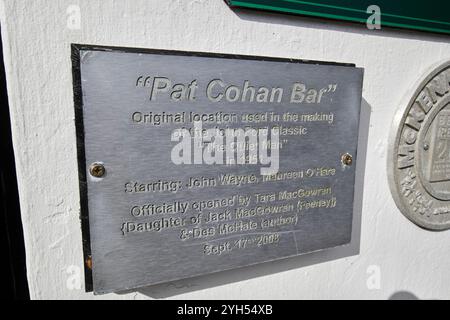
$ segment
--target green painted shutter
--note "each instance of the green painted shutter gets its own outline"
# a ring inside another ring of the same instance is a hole
[[[402,0],[362,0],[358,1],[344,0],[319,0],[315,1],[285,0],[226,0],[231,7],[241,7],[295,14],[366,23],[367,19],[372,13],[367,13],[367,8],[371,5],[376,5],[380,7],[381,11],[381,26],[397,27],[418,30],[450,34],[450,0],[430,0],[426,1]]]

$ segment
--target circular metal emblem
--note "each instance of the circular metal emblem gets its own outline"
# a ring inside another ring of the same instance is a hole
[[[432,230],[442,230],[450,228],[450,61],[446,61],[435,68],[424,77],[415,88],[413,95],[405,103],[406,108],[399,111],[395,116],[390,139],[388,161],[388,173],[390,188],[397,206],[406,217],[421,227]]]

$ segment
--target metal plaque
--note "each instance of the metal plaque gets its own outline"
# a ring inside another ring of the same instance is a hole
[[[91,283],[94,293],[104,293],[146,286],[255,264],[347,244],[351,241],[356,159],[363,70],[352,65],[276,58],[170,51],[73,45],[72,49],[81,200],[81,215],[86,266],[87,289]]]
[[[421,227],[432,230],[442,230],[450,228],[450,61],[446,61],[434,68],[421,79],[403,105],[402,109],[398,111],[393,124],[388,162],[390,185],[394,199],[398,207],[405,216]]]

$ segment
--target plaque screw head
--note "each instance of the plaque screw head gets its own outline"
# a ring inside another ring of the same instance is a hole
[[[98,178],[102,177],[105,175],[106,171],[105,167],[100,163],[94,163],[90,166],[89,170],[91,175]]]
[[[353,161],[353,156],[348,153],[346,153],[342,155],[341,160],[341,161],[344,165],[348,166],[352,165]]]
[[[92,257],[89,255],[86,259],[85,263],[86,263],[87,268],[91,269],[92,271]]]
[[[423,146],[423,148],[425,151],[429,150],[429,144],[425,143]]]

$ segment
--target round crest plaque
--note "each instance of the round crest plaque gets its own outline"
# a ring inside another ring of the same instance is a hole
[[[440,64],[425,75],[415,87],[415,90],[395,116],[389,144],[388,167],[388,174],[391,191],[397,206],[406,217],[416,224],[424,228],[432,230],[442,230],[450,228],[450,60]]]

